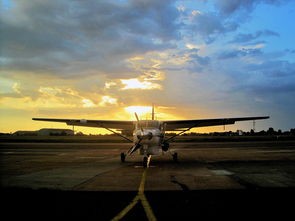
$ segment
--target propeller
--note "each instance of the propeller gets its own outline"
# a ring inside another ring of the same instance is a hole
[[[141,124],[140,123],[140,121],[136,112],[133,114],[135,114],[138,124],[139,125],[140,125],[140,127],[142,134],[144,132]]]
[[[141,144],[140,144],[142,140],[144,137],[143,135],[144,131],[141,124],[140,125],[140,121],[136,112],[135,113],[135,117],[136,115],[137,122],[140,127],[141,131],[141,135],[137,135],[138,141],[139,142],[137,142],[126,152],[130,155],[134,152],[141,147]]]
[[[141,125],[137,114],[136,112],[135,114],[138,124],[139,126],[140,124],[141,134],[138,134],[137,137],[139,140],[145,139],[146,138],[150,140],[152,139],[153,135],[151,132],[149,132],[146,134],[145,135],[144,131],[142,127],[142,123]]]
[[[137,134],[138,141],[126,152],[130,155],[134,152],[141,147],[141,141],[145,139],[151,140],[153,138],[153,134],[152,132],[144,133],[144,130],[141,123],[140,122],[139,118],[136,112],[135,111],[135,116],[137,120],[137,124],[140,128],[140,134]]]

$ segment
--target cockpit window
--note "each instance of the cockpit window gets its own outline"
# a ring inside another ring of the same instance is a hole
[[[144,121],[140,121],[140,125],[138,126],[141,126],[143,128],[159,128],[160,126],[160,125],[159,121],[154,121],[146,120]]]

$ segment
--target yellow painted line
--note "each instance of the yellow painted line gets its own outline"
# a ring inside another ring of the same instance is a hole
[[[124,217],[138,202],[139,200],[139,195],[137,195],[132,201],[129,205],[128,205],[116,216],[111,220],[113,221],[118,221]]]
[[[144,193],[145,179],[146,181],[147,168],[146,168],[143,173],[141,181],[138,192],[139,198],[140,199],[147,216],[148,220],[151,221],[155,221],[156,219],[156,218],[148,201]]]
[[[144,193],[144,188],[146,179],[147,169],[148,168],[146,168],[143,173],[137,195],[135,197],[131,202],[131,203],[124,208],[119,214],[112,219],[112,221],[117,221],[123,218],[139,201],[141,203],[144,209],[146,214],[149,221],[155,221],[157,220],[149,203]]]
[[[155,221],[157,220],[148,201],[145,196],[143,192],[142,195],[140,193],[140,199],[144,209],[146,213],[147,217],[149,221]]]
[[[147,169],[144,169],[144,172],[143,172],[140,184],[138,191],[138,193],[143,193],[144,191],[145,182],[146,178]]]

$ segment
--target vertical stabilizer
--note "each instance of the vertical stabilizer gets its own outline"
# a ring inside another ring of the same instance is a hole
[[[152,106],[152,120],[155,120],[154,114],[155,116],[154,107],[154,103]]]

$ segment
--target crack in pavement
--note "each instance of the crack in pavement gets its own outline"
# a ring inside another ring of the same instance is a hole
[[[176,184],[180,186],[184,192],[186,192],[190,191],[190,190],[186,184],[181,183],[178,181],[177,180],[175,176],[173,175],[171,175],[170,178],[171,182]]]

